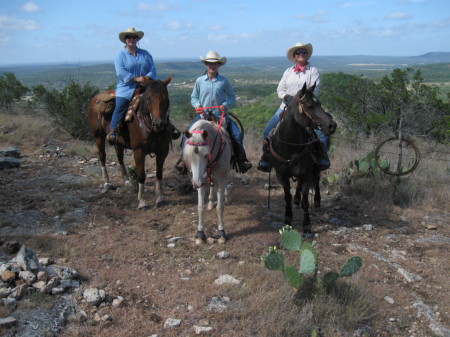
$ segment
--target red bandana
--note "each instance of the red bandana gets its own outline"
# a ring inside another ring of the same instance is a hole
[[[301,65],[297,63],[294,68],[294,72],[296,73],[301,72],[305,72],[305,70],[306,66],[308,63],[305,65]]]

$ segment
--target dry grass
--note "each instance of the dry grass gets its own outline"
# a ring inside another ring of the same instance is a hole
[[[319,326],[324,336],[352,336],[357,327],[367,324],[382,329],[384,322],[376,322],[380,309],[380,301],[386,293],[382,277],[383,270],[379,271],[376,262],[366,257],[362,270],[346,283],[340,283],[334,294],[319,293],[308,301],[298,301],[280,273],[266,270],[259,260],[260,256],[267,253],[267,247],[278,243],[279,236],[276,230],[261,220],[261,215],[267,215],[267,210],[262,211],[260,205],[265,203],[266,192],[259,188],[268,179],[266,174],[253,169],[244,175],[252,180],[252,185],[241,186],[240,174],[234,175],[231,179],[239,191],[235,203],[226,206],[226,228],[231,237],[226,246],[212,245],[196,246],[191,239],[196,231],[197,206],[195,193],[183,195],[173,187],[182,179],[169,171],[178,158],[178,142],[166,161],[165,181],[167,205],[144,212],[136,212],[136,193],[122,188],[104,195],[95,188],[101,177],[93,177],[90,186],[86,181],[66,183],[60,187],[67,194],[87,190],[91,194],[83,199],[90,204],[90,219],[72,228],[67,236],[40,236],[25,240],[30,247],[51,256],[68,258],[68,266],[77,270],[82,277],[82,287],[76,296],[80,299],[85,287],[98,287],[104,289],[110,297],[124,296],[126,305],[120,308],[103,307],[97,308],[83,307],[91,318],[96,313],[109,315],[114,319],[110,322],[80,321],[72,319],[62,335],[69,336],[148,336],[155,333],[161,336],[190,336],[194,334],[192,327],[201,320],[208,320],[215,330],[209,336],[306,336],[310,336],[312,328]],[[397,210],[391,203],[397,198],[408,200],[404,207],[438,208],[449,196],[444,184],[417,184],[415,179],[436,180],[446,179],[446,163],[426,159],[410,177],[404,180],[395,194],[395,184],[387,178],[363,178],[347,183],[341,182],[328,188],[337,189],[350,198],[369,200],[371,206],[380,205]],[[0,122],[9,131],[0,135],[0,144],[23,146],[31,153],[35,153],[35,142],[65,142],[43,117],[36,116],[36,122],[45,132],[30,131],[32,141],[16,137],[19,130],[26,129],[28,120],[17,116],[10,118],[0,114]],[[350,161],[362,158],[376,145],[364,142],[340,141],[331,155],[332,167],[327,173],[342,173],[348,166]],[[337,239],[325,231],[319,238],[323,243],[321,250],[321,271],[336,270],[348,252],[335,253],[330,247]],[[245,143],[248,157],[255,167],[261,153],[260,135],[246,134]],[[62,216],[77,205],[61,198],[45,205],[48,216]],[[225,296],[231,298],[231,308],[224,312],[215,312],[207,309],[207,301],[215,296]],[[76,142],[67,152],[76,156],[95,157],[95,149],[91,143]],[[243,282],[238,286],[216,287],[212,282],[222,274],[230,274]],[[171,330],[162,328],[168,316],[182,319],[181,327]],[[217,221],[215,211],[206,214],[207,232],[214,232]],[[153,199],[154,178],[149,178],[146,183],[146,198],[149,202]],[[118,170],[116,166],[109,172],[114,184],[121,186]],[[167,248],[168,238],[175,236],[183,237],[174,248]],[[215,259],[216,253],[223,250],[230,252],[231,258],[224,260]],[[147,158],[147,173],[155,170],[154,160]],[[270,212],[281,212],[282,200],[278,191],[279,202]],[[430,145],[428,157],[439,156],[439,146],[435,146],[436,154]],[[108,164],[116,160],[112,149],[108,148]],[[127,151],[126,164],[133,166],[132,153]],[[378,274],[377,284],[371,282],[375,269]],[[69,174],[76,174],[80,168],[76,167]],[[372,292],[377,285],[377,300]],[[369,237],[366,242],[374,242],[374,238]],[[363,232],[362,237],[372,235]]]

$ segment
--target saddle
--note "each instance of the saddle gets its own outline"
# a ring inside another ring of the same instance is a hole
[[[95,103],[93,110],[97,113],[99,119],[106,115],[110,115],[113,113],[115,106],[115,91],[111,92],[104,92],[97,95]],[[130,102],[125,115],[125,122],[129,122],[133,120],[135,114],[139,106],[142,97],[142,93],[145,89],[139,85],[133,93],[133,96]]]

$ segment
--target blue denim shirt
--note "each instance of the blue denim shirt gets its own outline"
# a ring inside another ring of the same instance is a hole
[[[205,107],[225,105],[227,113],[228,107],[234,104],[236,100],[236,97],[233,89],[228,79],[218,74],[212,82],[206,74],[197,78],[191,97],[191,103],[194,108],[200,107]]]
[[[137,83],[131,80],[132,78],[142,76],[147,76],[153,79],[156,79],[156,68],[154,64],[153,59],[149,52],[143,49],[136,48],[135,57],[125,48],[120,51],[116,58],[114,63],[118,82],[116,88],[116,96],[125,98],[129,100],[131,99],[133,92],[137,85]]]

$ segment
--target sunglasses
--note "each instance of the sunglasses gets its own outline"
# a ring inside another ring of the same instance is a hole
[[[298,49],[300,50],[296,50],[294,53],[294,55],[307,55],[308,53],[308,51],[303,49]]]
[[[131,36],[127,35],[126,37],[125,35],[125,39],[136,39],[139,37],[135,36]]]

